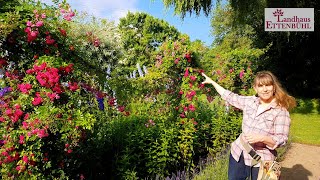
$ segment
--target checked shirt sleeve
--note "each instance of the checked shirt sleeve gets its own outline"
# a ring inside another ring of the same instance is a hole
[[[250,99],[250,96],[242,96],[234,93],[228,90],[225,90],[224,94],[222,95],[222,99],[226,101],[233,106],[239,109],[243,110],[245,106],[248,99]]]
[[[272,137],[272,138],[276,143],[274,147],[267,147],[272,150],[273,150],[278,147],[285,145],[288,139],[289,132],[290,126],[291,121],[290,116],[288,111],[284,109],[281,109],[274,122],[274,134],[270,136]]]

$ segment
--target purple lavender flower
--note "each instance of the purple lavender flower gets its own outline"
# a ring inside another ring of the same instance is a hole
[[[100,110],[104,110],[104,98],[100,98],[98,97],[95,99],[97,99],[99,108]]]
[[[1,89],[0,90],[0,98],[4,96],[7,92],[10,92],[10,88],[9,87],[5,87]]]

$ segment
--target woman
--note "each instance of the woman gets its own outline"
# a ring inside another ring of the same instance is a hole
[[[243,110],[242,133],[231,145],[231,152],[229,161],[228,180],[244,180],[249,177],[253,180],[257,179],[260,164],[253,164],[253,159],[245,149],[242,142],[249,143],[263,161],[275,160],[276,154],[275,149],[286,144],[288,138],[290,122],[289,110],[295,106],[296,102],[294,98],[286,93],[277,79],[270,71],[263,71],[257,73],[252,86],[257,94],[256,96],[241,96],[226,90],[210,78],[203,73],[202,74],[205,78],[202,84],[212,84],[216,90],[222,97],[222,99],[239,109]]]

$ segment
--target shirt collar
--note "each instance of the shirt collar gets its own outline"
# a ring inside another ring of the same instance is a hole
[[[268,108],[276,108],[278,105],[276,99],[274,98],[270,103],[268,106]],[[261,98],[257,97],[256,98],[254,101],[257,106],[258,107],[260,103],[260,99]]]

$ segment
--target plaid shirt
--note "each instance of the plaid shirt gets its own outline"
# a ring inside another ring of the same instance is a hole
[[[290,124],[291,120],[290,119],[289,112],[284,108],[277,105],[276,102],[272,102],[265,110],[258,114],[257,113],[258,107],[260,102],[259,97],[253,96],[241,96],[231,92],[226,89],[224,93],[221,98],[237,108],[243,110],[242,133],[252,133],[270,136],[276,143],[275,147],[269,147],[262,143],[256,143],[252,146],[256,152],[260,155],[262,160],[274,160],[276,153],[275,148],[285,145],[287,141],[289,132]],[[243,152],[244,159],[247,166],[251,166],[252,158],[245,150],[241,144],[240,139],[240,135],[231,145],[231,154],[238,163],[241,153]],[[260,163],[254,166],[259,168]]]

